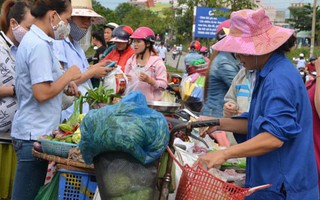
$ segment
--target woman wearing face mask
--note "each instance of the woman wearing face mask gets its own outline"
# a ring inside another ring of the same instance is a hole
[[[54,42],[54,51],[60,62],[63,66],[65,70],[69,68],[74,65],[78,67],[82,73],[81,78],[75,81],[79,88],[79,90],[83,95],[87,92],[87,88],[93,88],[90,80],[92,77],[101,78],[107,74],[111,69],[105,68],[106,62],[102,62],[95,65],[89,67],[89,64],[85,55],[85,53],[81,47],[79,42],[86,34],[91,24],[101,24],[106,20],[101,16],[92,10],[92,4],[91,0],[71,0],[72,8],[72,16],[70,22],[70,26],[71,28],[69,37],[68,37],[63,40]],[[74,110],[73,105],[66,109],[62,111],[61,120],[68,119]],[[86,102],[83,106],[83,113],[87,113],[89,110],[89,106]]]
[[[27,31],[28,31],[32,24],[34,19],[30,12],[30,7],[28,3],[23,1],[14,3],[16,2],[13,0],[6,0],[2,6],[2,14],[0,20],[1,27],[0,38],[0,46],[1,50],[0,61],[2,67],[0,87],[0,97],[2,102],[0,106],[0,110],[4,112],[0,115],[4,115],[5,119],[0,122],[0,132],[7,132],[11,127],[13,116],[16,110],[16,101],[14,87],[14,75],[15,61],[14,57],[20,42]]]
[[[133,39],[134,45],[135,54],[128,60],[125,68],[125,72],[129,80],[128,86],[127,87],[130,91],[134,90],[138,90],[142,92],[146,97],[147,101],[161,101],[162,97],[162,92],[167,86],[167,74],[165,65],[162,59],[157,54],[153,46],[155,39],[155,34],[150,28],[146,27],[140,27],[132,34],[130,38]]]
[[[1,111],[0,116],[1,120],[0,125],[0,138],[5,140],[0,145],[0,162],[0,166],[5,166],[0,172],[0,199],[5,199],[10,198],[11,192],[13,173],[15,169],[15,164],[16,156],[12,147],[10,133],[13,117],[17,108],[17,100],[15,96],[14,79],[15,81],[15,54],[18,46],[26,32],[28,31],[32,24],[34,19],[30,12],[30,6],[27,2],[21,1],[17,2],[13,0],[6,0],[3,4],[0,19],[0,24],[1,28],[0,35],[0,65],[2,69],[0,75],[0,102],[1,100],[0,109]]]
[[[14,117],[11,134],[14,147],[17,154],[17,166],[13,189],[12,200],[17,200],[34,199],[40,187],[44,184],[48,163],[35,158],[32,154],[32,150],[33,142],[37,140],[41,135],[49,135],[53,130],[57,129],[60,121],[60,117],[62,101],[62,91],[68,86],[68,95],[75,95],[78,91],[73,81],[78,79],[81,75],[80,71],[77,66],[70,67],[63,75],[60,68],[60,64],[53,53],[52,44],[54,40],[64,39],[69,33],[69,27],[68,20],[70,19],[72,10],[70,0],[35,0],[30,13],[35,17],[35,21],[30,30],[24,37],[19,46],[16,58],[16,77],[15,86],[18,103],[17,113]]]

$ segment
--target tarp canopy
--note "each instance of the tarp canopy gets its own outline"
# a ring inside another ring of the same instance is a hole
[[[297,34],[297,38],[310,38],[311,36],[311,31],[299,31]]]

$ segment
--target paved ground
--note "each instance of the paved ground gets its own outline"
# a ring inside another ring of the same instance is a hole
[[[183,52],[179,60],[179,55],[177,55],[176,59],[175,57],[175,61],[172,56],[172,52],[171,51],[167,53],[167,64],[168,64],[173,67],[183,71],[185,70],[184,60],[185,54],[186,56],[186,52]]]

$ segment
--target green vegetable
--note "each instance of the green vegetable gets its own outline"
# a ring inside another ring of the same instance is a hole
[[[129,190],[131,186],[131,182],[129,177],[126,175],[122,173],[117,173],[106,176],[105,175],[105,180],[106,188],[109,194],[114,197],[121,196],[127,193]]]
[[[78,118],[78,123],[80,124],[82,120],[85,116],[87,114],[83,113],[79,115]]]
[[[113,99],[114,97],[121,98],[121,95],[116,95],[113,89],[106,89],[106,86],[102,86],[102,80],[99,85],[99,87],[92,89],[85,87],[87,89],[87,93],[85,94],[84,98],[90,105],[91,106],[95,104],[95,103],[99,103],[112,104]]]
[[[228,161],[224,163],[220,166],[225,167],[238,167],[244,169],[246,168],[246,159],[244,158],[239,158],[235,159],[226,160]],[[237,162],[234,162],[235,161]]]
[[[152,200],[153,198],[153,189],[149,187],[145,187],[147,188],[141,188],[143,189],[133,192],[129,193],[119,197],[111,198],[111,200]]]
[[[78,124],[78,119],[81,111],[78,109],[82,109],[83,98],[84,97],[80,95],[75,101],[74,104],[74,110],[72,114],[68,120],[67,120],[66,124],[68,124],[72,126],[73,127],[77,126]]]
[[[70,125],[66,123],[63,123],[59,125],[59,128],[64,132],[69,131],[73,131],[73,127]]]
[[[72,142],[76,143],[77,144],[80,142],[81,138],[81,131],[79,127],[73,134],[72,137]]]

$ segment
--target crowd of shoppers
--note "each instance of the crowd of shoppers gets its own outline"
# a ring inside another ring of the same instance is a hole
[[[105,24],[105,18],[93,11],[91,0],[36,0],[32,6],[26,1],[5,0],[2,7],[0,41],[0,61],[2,68],[0,88],[2,122],[0,122],[0,132],[11,131],[12,144],[17,156],[17,164],[11,200],[34,199],[44,182],[49,162],[36,159],[32,154],[32,146],[39,136],[47,134],[56,129],[61,121],[68,118],[74,110],[72,106],[62,111],[62,94],[77,96],[94,87],[93,80],[99,81],[115,69],[104,67],[113,60],[128,78],[127,91],[140,90],[148,101],[161,101],[163,92],[167,86],[167,73],[165,63],[168,55],[163,43],[155,49],[155,33],[148,27],[139,27],[135,31],[128,25],[118,25],[112,22],[103,25],[104,37],[101,29],[91,34],[93,42],[97,49],[93,65],[90,65],[80,44],[80,40],[87,35],[91,25]],[[319,118],[320,114],[319,75],[317,75],[305,85],[294,65],[285,55],[296,42],[292,30],[272,25],[264,10],[241,10],[232,13],[231,18],[218,27],[217,38],[218,42],[211,47],[216,51],[209,61],[206,96],[199,120],[219,119],[219,125],[208,129],[204,132],[210,134],[215,131],[229,131],[242,136],[238,143],[220,151],[211,152],[199,158],[195,164],[205,165],[209,168],[220,165],[230,158],[247,157],[246,180],[246,188],[271,183],[271,187],[253,194],[246,199],[319,199],[318,185],[320,165]],[[185,57],[186,73],[189,63],[196,58],[204,58],[199,52],[202,46],[197,40],[190,42],[190,53]],[[320,62],[315,56],[306,67],[310,74],[320,71]],[[89,106],[84,104],[83,112],[89,112]],[[230,28],[230,34],[225,33],[226,27]]]

